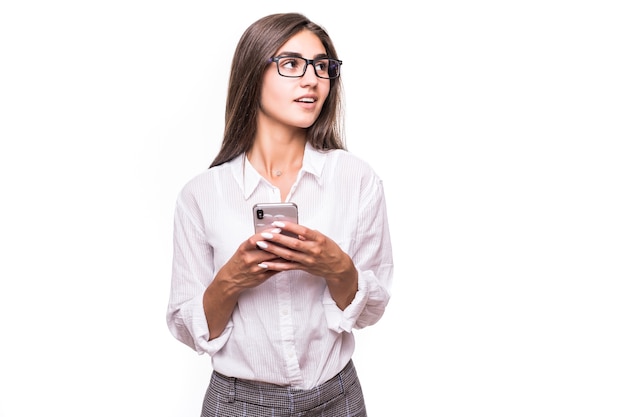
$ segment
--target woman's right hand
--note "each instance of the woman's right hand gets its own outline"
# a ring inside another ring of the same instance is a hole
[[[242,243],[231,257],[221,268],[205,291],[203,297],[203,306],[209,330],[209,341],[221,335],[227,324],[237,303],[240,294],[247,289],[256,287],[280,271],[270,270],[261,266],[265,262],[280,260],[275,255],[261,249],[256,243],[263,241],[262,233],[257,233]]]
[[[215,280],[223,281],[223,284],[228,283],[227,287],[232,287],[231,290],[238,294],[246,289],[255,287],[261,284],[280,271],[272,270],[263,267],[264,262],[273,262],[281,260],[277,256],[262,249],[264,239],[261,233],[257,233],[249,238],[240,245],[232,256],[223,266],[217,274]],[[280,228],[275,232],[280,234]]]

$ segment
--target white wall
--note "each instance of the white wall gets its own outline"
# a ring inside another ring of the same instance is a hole
[[[345,63],[343,77],[347,94],[349,149],[370,161],[385,181],[397,265],[393,297],[387,315],[375,326],[359,332],[356,360],[372,417],[405,416],[622,416],[626,413],[625,258],[626,242],[625,151],[626,71],[624,14],[616,1],[465,1],[353,3],[320,0],[315,2],[219,2],[219,8],[200,1],[12,1],[0,4],[0,215],[0,416],[197,416],[210,370],[209,358],[197,355],[168,335],[164,317],[169,287],[172,212],[176,194],[186,180],[207,167],[220,144],[228,66],[241,31],[262,15],[282,11],[300,11],[327,27]]]

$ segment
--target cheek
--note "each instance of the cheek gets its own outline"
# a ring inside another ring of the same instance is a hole
[[[322,95],[324,103],[327,100],[330,93],[330,84],[329,82],[325,85],[320,85],[319,88],[320,95],[321,97]]]
[[[274,90],[268,89],[264,89],[261,95],[260,106],[261,110],[267,113],[275,113],[279,109],[284,107],[282,103],[281,98],[280,92]]]
[[[280,88],[273,81],[270,77],[266,77],[264,81],[261,93],[261,108],[268,108],[274,106],[278,103],[285,99],[285,95],[284,88]]]

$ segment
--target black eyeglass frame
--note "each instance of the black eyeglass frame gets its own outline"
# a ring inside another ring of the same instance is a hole
[[[314,72],[317,77],[323,79],[334,79],[339,78],[340,74],[340,69],[343,62],[340,60],[332,58],[323,58],[307,59],[303,57],[299,56],[291,55],[279,55],[268,59],[268,63],[276,62],[277,71],[279,75],[288,78],[300,78],[304,76],[309,65],[313,65]],[[297,58],[302,60],[306,63],[304,67],[303,71],[301,75],[285,75],[280,72],[279,63],[278,65],[279,60],[284,58]],[[323,77],[318,74],[314,64],[319,61],[323,61],[325,60],[329,61],[329,67],[330,65],[330,61],[337,62],[338,74],[336,77]]]

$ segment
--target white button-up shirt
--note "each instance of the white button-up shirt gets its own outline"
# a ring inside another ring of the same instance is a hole
[[[381,318],[389,301],[393,269],[392,253],[385,200],[382,182],[369,165],[354,155],[342,150],[323,152],[315,150],[307,144],[301,170],[286,200],[296,202],[299,209],[299,223],[329,236],[351,257],[358,271],[358,290],[352,303],[342,311],[332,299],[324,279],[301,271],[288,271],[279,273],[260,285],[242,293],[226,327],[220,336],[209,341],[209,331],[203,307],[203,293],[221,267],[228,261],[238,246],[253,234],[253,205],[257,202],[280,202],[280,190],[265,179],[255,170],[244,155],[201,173],[184,186],[177,200],[174,218],[173,266],[170,298],[167,314],[168,327],[175,337],[201,354],[206,353],[211,356],[213,369],[228,376],[308,389],[323,383],[337,374],[349,362],[354,350],[354,330],[374,324]]]

